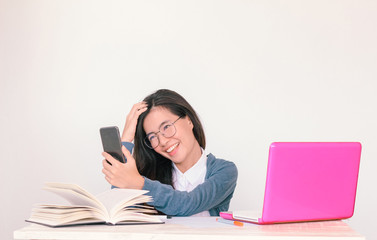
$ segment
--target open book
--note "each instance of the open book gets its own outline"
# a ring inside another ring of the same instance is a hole
[[[98,195],[94,196],[76,184],[54,183],[46,183],[44,189],[56,193],[67,200],[73,205],[62,205],[46,204],[40,205],[32,209],[31,215],[27,222],[37,223],[53,227],[83,224],[88,224],[105,223],[114,225],[117,224],[130,224],[153,223],[163,223],[160,217],[150,214],[157,212],[153,208],[144,204],[153,200],[150,196],[144,195],[149,191],[130,189],[115,189],[109,190]]]

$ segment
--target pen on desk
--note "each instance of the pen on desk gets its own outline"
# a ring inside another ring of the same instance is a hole
[[[225,219],[221,218],[216,218],[216,221],[223,223],[234,225],[242,227],[244,224],[242,222],[230,220]]]

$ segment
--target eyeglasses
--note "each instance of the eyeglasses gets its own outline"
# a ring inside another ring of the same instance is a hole
[[[168,122],[163,123],[160,127],[158,132],[154,133],[150,133],[145,137],[144,142],[148,148],[153,149],[155,149],[160,143],[159,136],[158,138],[158,133],[161,133],[164,137],[169,138],[173,137],[176,133],[176,129],[174,124],[179,120],[182,116],[181,116],[173,122],[168,121]]]

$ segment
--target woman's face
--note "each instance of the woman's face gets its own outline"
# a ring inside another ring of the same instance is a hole
[[[176,129],[175,135],[169,138],[162,135],[161,132],[157,134],[159,140],[159,144],[154,150],[161,155],[177,164],[183,163],[194,150],[194,148],[199,146],[197,141],[193,133],[193,125],[191,121],[187,116],[176,121],[180,117],[170,112],[168,109],[161,107],[153,107],[145,118],[144,120],[143,127],[147,135],[151,133],[158,133],[167,122],[173,123],[175,120],[174,126]]]

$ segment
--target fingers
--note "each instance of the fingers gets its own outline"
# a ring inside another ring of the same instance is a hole
[[[102,170],[102,172],[106,177],[111,178],[113,177],[113,174],[108,169],[104,167]],[[103,165],[108,164],[106,165],[110,165],[105,161],[107,160],[103,160]]]
[[[109,154],[105,152],[101,154],[106,158],[102,161],[103,167],[102,171],[105,176],[106,181],[110,183],[111,185],[116,186],[122,188],[129,188],[142,189],[145,181],[138,171],[135,160],[129,151],[122,145],[122,151],[127,159],[127,163],[120,163]],[[107,159],[111,164],[107,163]]]
[[[114,176],[111,171],[110,172],[108,168],[111,168],[111,166],[107,161],[105,158],[102,163],[103,163],[103,167],[102,172],[105,176],[106,181],[110,183],[112,186],[113,184],[113,180],[111,180],[115,177]]]
[[[132,114],[138,117],[141,113],[145,112],[148,108],[148,107],[147,103],[143,101],[143,102],[136,103],[132,108],[130,113],[134,113]]]
[[[143,113],[148,110],[148,104],[145,102],[141,102],[134,104],[131,110],[127,116],[125,125],[122,136],[122,141],[132,142],[134,138],[136,131],[136,127],[139,116]]]
[[[115,186],[115,182],[118,170],[118,165],[115,164],[121,164],[109,154],[105,152],[103,152],[102,155],[106,158],[108,158],[102,161],[103,167],[102,172],[105,176],[106,181]],[[110,161],[111,165],[109,163]]]
[[[103,162],[103,167],[107,169],[110,169],[112,165],[113,166],[119,163],[119,161],[117,160],[109,154],[107,152],[103,152],[102,155],[102,156],[106,158],[105,159]]]
[[[148,109],[148,106],[146,102],[138,102],[140,103],[135,104],[132,108],[128,116],[128,120],[133,121],[135,123],[137,123],[137,120],[140,115]]]
[[[122,146],[122,151],[124,155],[127,160],[127,164],[136,164],[135,161],[135,160],[131,154],[126,147]]]
[[[114,175],[110,174],[108,174],[103,171],[104,175],[105,173],[105,178],[108,183],[114,186],[116,186],[116,180],[114,179]]]

